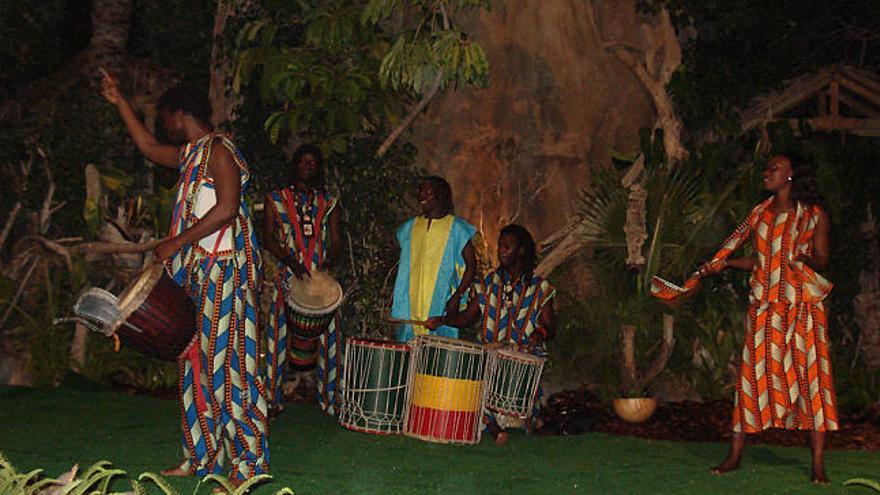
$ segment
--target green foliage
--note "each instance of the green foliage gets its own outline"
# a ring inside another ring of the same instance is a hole
[[[880,482],[874,480],[863,478],[854,478],[848,480],[844,482],[844,486],[862,486],[867,487],[871,489],[876,492],[880,492]]]
[[[487,85],[489,65],[485,51],[452,23],[446,12],[487,7],[486,1],[431,1],[363,0],[354,2],[341,0],[305,0],[291,3],[274,2],[266,6],[262,17],[247,24],[239,34],[239,61],[233,81],[233,89],[238,92],[253,79],[258,79],[260,97],[269,111],[263,125],[273,143],[285,142],[288,136],[316,142],[326,151],[344,153],[352,138],[382,132],[389,124],[397,121],[410,97],[424,94],[441,72],[440,86]],[[398,29],[386,18],[396,12],[414,14],[415,23]]]
[[[452,83],[457,85],[474,84],[480,87],[488,87],[489,64],[487,55],[480,45],[470,42],[466,34],[457,30],[439,30],[429,40],[420,42],[410,41],[419,38],[419,31],[411,31],[400,34],[383,59],[380,68],[381,83],[389,85],[395,90],[405,89],[420,95],[428,92],[441,70],[440,89]]]
[[[653,349],[659,334],[662,313],[671,312],[649,296],[650,279],[657,274],[672,280],[682,280],[688,277],[738,223],[754,204],[752,195],[743,193],[757,168],[750,163],[739,166],[720,150],[710,147],[693,155],[692,162],[671,167],[664,163],[660,137],[645,135],[641,152],[637,154],[615,154],[616,166],[597,170],[591,179],[591,188],[583,193],[581,212],[589,248],[592,252],[591,268],[600,292],[574,309],[591,328],[577,329],[577,324],[565,323],[553,348],[563,367],[572,365],[579,376],[598,384],[604,394],[615,392],[619,381],[617,374],[620,325],[625,324],[636,326],[636,362],[642,362]],[[671,371],[686,378],[707,397],[719,396],[728,382],[728,365],[741,335],[739,299],[729,282],[723,282],[720,290],[712,290],[712,297],[698,306],[675,310],[677,344],[670,365],[675,365]],[[647,262],[639,270],[632,270],[626,266],[627,248],[624,229],[629,193],[620,183],[626,171],[621,169],[635,161],[640,155],[646,160],[641,185],[647,191],[646,210],[647,239],[642,250]],[[588,334],[590,346],[582,341]],[[559,319],[565,321],[564,312]]]
[[[5,0],[0,11],[0,66],[15,69],[3,71],[0,75],[0,102],[18,95],[26,84],[38,78],[47,76],[62,67],[68,57],[87,44],[90,33],[89,26],[89,15],[87,2],[69,2],[62,0],[47,0],[41,3],[39,8],[34,8],[33,3],[25,0]]]
[[[0,453],[0,495],[40,495],[46,493],[57,493],[61,495],[118,495],[110,489],[114,481],[120,477],[128,477],[124,470],[112,468],[112,464],[107,460],[98,461],[88,468],[81,477],[70,479],[55,479],[42,476],[43,469],[36,469],[26,473],[18,473],[4,456]],[[272,479],[270,475],[262,474],[249,479],[236,487],[227,478],[215,475],[209,475],[200,480],[193,491],[193,495],[197,494],[200,488],[206,481],[218,484],[230,495],[246,495],[255,487]],[[180,495],[178,491],[163,477],[155,473],[145,472],[138,476],[137,480],[129,479],[134,495],[147,495],[146,482],[152,483],[165,495]],[[274,495],[294,495],[294,491],[287,486],[276,491]],[[71,471],[75,477],[76,466]]]
[[[383,85],[389,85],[395,90],[404,90],[419,94],[427,93],[440,73],[440,89],[449,85],[462,86],[472,84],[481,87],[487,86],[489,81],[489,63],[486,53],[480,45],[469,40],[468,34],[455,26],[451,13],[465,10],[488,9],[492,3],[485,0],[408,0],[370,0],[364,8],[362,18],[364,22],[379,26],[394,13],[401,10],[411,11],[415,21],[412,26],[391,34],[395,41],[382,59],[379,74]]]
[[[359,22],[361,9],[359,3],[340,0],[285,3],[274,10],[264,8],[264,16],[248,24],[239,35],[239,61],[233,81],[233,90],[238,91],[255,77],[258,81],[260,99],[270,112],[263,125],[273,143],[284,143],[290,135],[318,143],[325,151],[344,153],[352,137],[376,131],[387,117],[399,111],[400,102],[377,84],[380,51],[383,42],[379,32]]]
[[[729,136],[739,133],[739,122],[736,109],[745,107],[752,98],[781,87],[786,80],[823,66],[844,63],[875,70],[880,66],[880,39],[877,28],[880,24],[880,12],[873,1],[853,0],[834,2],[807,0],[800,2],[764,2],[756,0],[641,0],[640,7],[652,12],[662,5],[670,10],[674,24],[680,34],[695,30],[683,45],[683,63],[675,75],[669,87],[675,98],[677,109],[692,137],[698,138],[710,129]]]
[[[335,159],[331,165],[328,177],[340,200],[344,244],[342,252],[348,255],[340,261],[339,275],[344,286],[357,288],[348,298],[343,323],[346,334],[369,334],[378,335],[388,327],[385,321],[393,287],[393,272],[398,254],[398,247],[394,233],[398,225],[415,211],[408,201],[417,183],[417,171],[412,164],[415,150],[410,147],[395,149],[380,159],[375,158],[376,140],[361,140],[354,143],[350,152]]]

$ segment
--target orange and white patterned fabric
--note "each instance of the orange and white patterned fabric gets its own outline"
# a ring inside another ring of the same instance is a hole
[[[779,428],[821,431],[835,430],[839,427],[828,345],[827,315],[824,300],[832,289],[832,284],[796,257],[811,254],[813,237],[820,214],[819,207],[799,203],[790,211],[777,214],[772,208],[772,197],[754,208],[749,216],[725,242],[709,263],[722,262],[749,239],[753,240],[756,262],[750,278],[750,301],[733,417],[733,431],[753,433],[769,428]],[[698,285],[699,277],[690,278],[681,289],[658,278],[653,281],[652,294],[670,301],[688,293]]]

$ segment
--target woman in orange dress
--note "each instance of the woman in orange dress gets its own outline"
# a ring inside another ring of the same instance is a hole
[[[702,266],[686,284],[684,290],[655,283],[653,291],[657,297],[673,299],[695,287],[700,278],[716,274],[728,268],[750,271],[750,302],[732,420],[733,433],[730,453],[722,463],[712,469],[713,474],[721,474],[739,468],[745,445],[745,434],[757,433],[769,428],[783,428],[809,431],[812,454],[812,482],[829,483],[824,466],[825,432],[839,429],[828,344],[827,312],[824,301],[833,285],[815,271],[827,268],[829,261],[829,220],[822,208],[811,168],[793,155],[779,155],[770,159],[764,174],[764,188],[773,195],[755,207],[749,216],[728,239],[712,260]],[[729,256],[751,238],[753,242],[754,256],[733,259]]]

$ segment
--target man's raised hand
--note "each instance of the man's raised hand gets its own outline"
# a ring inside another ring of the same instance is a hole
[[[119,105],[124,99],[119,89],[118,80],[103,68],[98,68],[102,76],[101,87],[101,93],[107,101],[114,105]]]

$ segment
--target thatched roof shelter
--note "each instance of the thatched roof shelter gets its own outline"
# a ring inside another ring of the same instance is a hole
[[[742,132],[746,132],[770,121],[788,120],[795,128],[804,120],[813,130],[822,131],[838,130],[861,136],[880,136],[880,75],[850,66],[844,65],[824,68],[813,74],[807,74],[792,80],[780,91],[762,96],[756,99],[751,107],[741,112]]]

